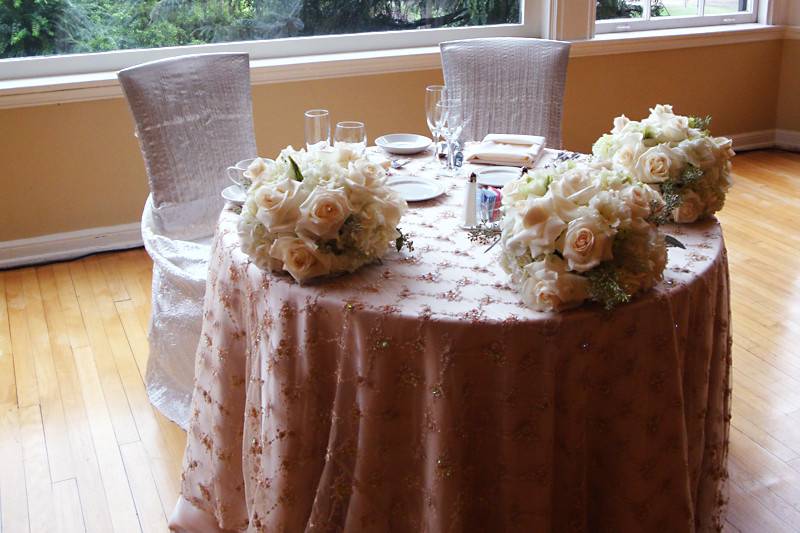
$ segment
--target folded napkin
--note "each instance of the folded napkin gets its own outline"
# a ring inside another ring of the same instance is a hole
[[[478,164],[521,166],[531,168],[535,165],[543,151],[545,143],[545,138],[540,136],[503,134],[488,134],[481,143],[467,150],[466,158],[468,162]]]

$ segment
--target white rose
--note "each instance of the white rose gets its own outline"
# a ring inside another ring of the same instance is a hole
[[[384,186],[386,181],[386,174],[382,166],[364,159],[360,159],[349,164],[348,173],[344,181],[345,186],[351,194],[351,199],[356,202],[360,203],[368,200],[378,192],[378,190]]]
[[[613,258],[612,245],[614,232],[598,214],[587,214],[569,222],[564,240],[562,253],[570,270],[581,272],[588,271],[602,262]]]
[[[612,162],[615,168],[630,172],[633,168],[641,154],[645,149],[643,142],[643,135],[640,133],[626,133],[620,139],[620,145],[612,157]]]
[[[668,141],[679,142],[688,138],[689,134],[689,126],[688,117],[682,116],[674,116],[669,120],[662,124],[662,136]]]
[[[252,161],[245,172],[245,176],[253,180],[258,178],[268,169],[266,162],[262,158],[258,157]]]
[[[716,145],[707,137],[699,137],[699,138],[682,142],[679,146],[683,151],[689,163],[699,168],[704,169],[708,168],[717,164]]]
[[[656,191],[645,185],[645,186],[634,184],[627,187],[620,191],[620,196],[630,210],[631,217],[636,218],[647,218],[652,213],[652,203],[660,203],[660,196]]]
[[[631,209],[617,194],[607,191],[600,191],[590,201],[589,206],[597,211],[603,217],[607,224],[613,228],[617,228],[629,222],[631,217]]]
[[[518,256],[529,250],[533,258],[545,253],[554,252],[556,240],[568,225],[556,215],[551,198],[546,197],[529,198],[518,216],[508,220],[511,225],[506,234],[511,233],[506,242],[506,247]]]
[[[340,145],[335,148],[333,152],[333,159],[337,162],[342,166],[347,167],[350,162],[358,160],[360,156],[356,151],[349,147],[344,145]]]
[[[680,153],[671,149],[665,144],[661,144],[649,149],[640,156],[635,165],[634,172],[637,178],[644,183],[663,183],[680,172],[681,164]]]
[[[680,205],[672,211],[672,218],[677,223],[690,223],[694,222],[703,214],[704,208],[703,202],[699,195],[693,191],[690,190],[681,194],[681,198]]]
[[[594,179],[595,171],[588,167],[581,166],[566,171],[549,185],[548,196],[552,198],[552,204],[556,215],[562,220],[567,222],[580,216],[580,207],[587,205],[598,189],[597,184]]]
[[[649,124],[656,125],[660,125],[670,120],[675,117],[672,105],[665,105],[659,104],[652,108],[651,107],[649,117],[643,121]]]
[[[714,144],[720,156],[724,158],[729,159],[735,156],[736,154],[732,147],[732,140],[728,138],[722,137],[718,137],[716,138],[711,138],[712,143]]]
[[[299,209],[304,197],[299,182],[291,179],[284,179],[277,183],[269,183],[260,185],[253,194],[254,202],[257,207],[256,217],[271,233],[292,232],[300,215]]]
[[[297,224],[297,231],[304,231],[317,236],[323,240],[334,239],[345,220],[352,212],[347,196],[342,189],[329,189],[317,186],[299,208],[300,218]]]
[[[330,270],[330,261],[328,257],[318,252],[302,239],[294,237],[279,237],[272,245],[269,252],[272,257],[283,263],[283,269],[289,272],[292,277],[300,283],[311,278],[328,274]]]
[[[521,287],[521,296],[526,305],[540,311],[559,311],[578,306],[589,297],[589,282],[585,277],[567,272],[563,260],[553,256],[548,256],[547,259],[530,264],[524,268],[529,276]]]
[[[612,130],[612,134],[617,134],[621,133],[624,129],[631,121],[623,114],[623,115],[615,118],[613,122],[614,126]]]

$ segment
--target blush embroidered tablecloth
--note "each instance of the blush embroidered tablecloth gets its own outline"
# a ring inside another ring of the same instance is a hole
[[[180,499],[170,523],[187,531],[243,530],[273,532],[373,532],[704,531],[720,527],[730,411],[730,317],[727,261],[720,227],[716,221],[664,228],[686,245],[686,250],[671,248],[664,281],[650,292],[609,313],[594,305],[561,314],[539,313],[524,307],[486,245],[473,244],[460,228],[461,181],[446,178],[446,195],[411,207],[401,227],[414,240],[414,252],[389,253],[383,262],[349,275],[301,287],[286,276],[260,271],[239,249],[236,212],[230,207],[221,214],[211,260]]]

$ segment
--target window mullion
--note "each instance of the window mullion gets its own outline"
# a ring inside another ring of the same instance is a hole
[[[649,21],[651,17],[651,0],[645,0],[643,3],[643,20],[645,21]]]
[[[698,15],[700,16],[704,16],[705,14],[705,0],[698,0]]]

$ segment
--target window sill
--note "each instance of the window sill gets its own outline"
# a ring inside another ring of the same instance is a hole
[[[573,42],[571,57],[580,57],[600,55],[607,55],[710,46],[770,40],[780,40],[787,36],[785,26],[776,26],[753,23],[722,26],[713,26],[631,32],[606,33],[597,35],[594,39]]]
[[[424,70],[441,68],[438,46],[367,52],[358,52],[258,60],[251,61],[251,78],[253,84],[274,83]],[[593,39],[573,42],[571,57],[582,57],[708,46],[789,38],[789,32],[786,27],[755,24],[744,24],[733,26],[656,30],[600,35]],[[95,73],[10,80],[0,82],[0,109],[43,105],[121,97],[122,93],[114,72]]]

